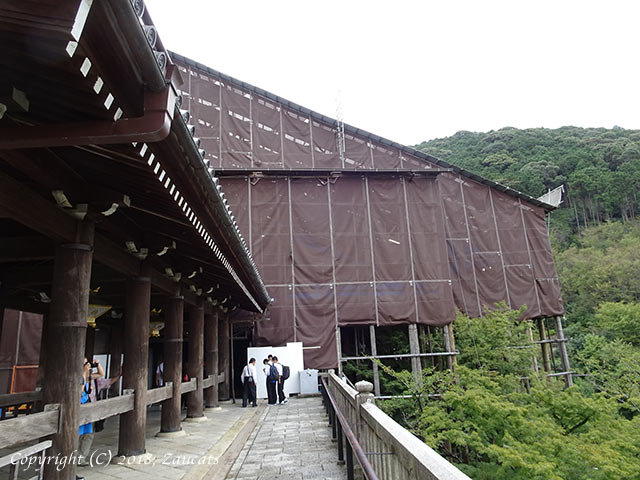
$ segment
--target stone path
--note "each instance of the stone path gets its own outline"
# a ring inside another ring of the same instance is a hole
[[[118,419],[108,419],[105,430],[95,436],[93,458],[98,465],[77,468],[77,473],[87,480],[129,480],[200,479],[205,477],[211,468],[215,468],[219,458],[224,452],[239,431],[247,422],[256,421],[259,417],[251,418],[256,414],[261,414],[254,409],[242,409],[239,404],[223,403],[220,410],[205,413],[209,420],[201,423],[183,422],[182,426],[187,435],[175,438],[155,437],[159,430],[160,414],[159,410],[148,411],[146,450],[154,457],[151,459],[105,465],[103,460],[116,454],[118,439]]]
[[[248,480],[276,479],[281,480],[346,480],[346,466],[337,464],[337,444],[332,441],[326,413],[319,397],[291,398],[286,405],[269,407],[261,400],[258,408],[241,408],[240,403],[222,403],[220,410],[206,412],[208,420],[201,423],[183,422],[184,436],[173,438],[155,436],[160,428],[160,412],[157,407],[148,411],[146,448],[151,457],[117,464],[108,463],[117,452],[118,436],[118,418],[107,419],[105,430],[95,435],[92,458],[93,465],[78,467],[76,472],[87,480],[223,480],[227,479]],[[35,474],[34,469],[20,472],[20,480],[26,480]],[[8,467],[0,470],[0,480],[8,479]]]
[[[306,398],[291,398],[288,404],[268,407],[228,474],[226,479],[249,480],[275,479],[282,480],[338,480],[346,479],[346,466],[337,464],[337,447],[331,438],[331,430],[328,424],[327,417],[320,396]]]

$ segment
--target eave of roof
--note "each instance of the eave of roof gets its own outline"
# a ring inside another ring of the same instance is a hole
[[[254,292],[255,300],[231,265],[226,265],[231,274],[252,301],[258,310],[263,310],[269,304],[270,298],[247,246],[239,231],[237,223],[215,179],[209,172],[205,165],[196,141],[189,131],[182,115],[178,114],[172,124],[172,135],[168,138],[175,138],[179,147],[189,159],[193,177],[193,185],[200,190],[199,198],[205,207],[211,211],[227,246],[229,253],[236,258],[237,263]],[[110,2],[118,20],[118,24],[126,38],[128,44],[140,60],[138,65],[147,86],[157,90],[160,78],[164,79],[163,73],[155,59],[155,52],[148,43],[143,27],[129,0],[115,0]],[[153,25],[149,15],[146,11],[143,16],[148,25]],[[164,50],[159,37],[155,47]],[[174,88],[179,86],[174,84]]]

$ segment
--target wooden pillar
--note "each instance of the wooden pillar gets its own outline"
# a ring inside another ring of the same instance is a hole
[[[164,365],[163,378],[164,382],[173,382],[173,396],[162,402],[161,411],[161,432],[165,433],[181,431],[181,394],[182,372],[183,328],[183,318],[184,306],[183,297],[177,295],[166,298],[164,313],[164,320],[165,326],[163,330],[164,337],[163,350]]]
[[[143,261],[142,275],[127,279],[125,301],[124,334],[123,390],[133,389],[135,393],[134,410],[120,415],[118,456],[133,456],[145,454],[146,404],[148,377],[148,356],[150,309],[150,261]]]
[[[531,358],[532,364],[532,368],[533,372],[538,373],[539,371],[538,361],[536,356],[534,353]],[[531,326],[530,323],[527,327],[527,335],[529,342],[533,345],[534,340]]]
[[[451,337],[449,327],[448,325],[443,325],[444,342],[445,352],[452,352]],[[450,355],[446,357],[447,369],[453,370],[454,366],[453,359]]]
[[[219,385],[219,400],[224,401],[229,400],[231,391],[230,388],[231,375],[230,370],[230,323],[226,316],[219,314],[218,318],[219,320],[219,361],[220,373],[224,373],[224,382]]]
[[[113,320],[111,327],[109,351],[110,356],[109,369],[109,378],[113,378],[121,373],[123,346],[123,322],[121,318]],[[120,380],[112,385],[109,390],[109,397],[119,396]]]
[[[377,360],[372,362],[374,392],[376,396],[381,396],[379,373]],[[375,325],[370,325],[369,328],[371,349],[371,353],[374,358],[377,356],[377,345],[376,340]]]
[[[420,349],[417,328],[417,324],[409,324],[408,329],[409,335],[409,339],[410,353],[416,355],[420,353]],[[412,372],[416,381],[420,382],[422,378],[422,368],[420,359],[419,355],[415,357],[411,357]]]
[[[206,408],[216,408],[219,406],[218,401],[218,390],[219,390],[217,378],[219,369],[218,350],[218,312],[205,315],[204,333],[205,359],[205,377],[213,375],[214,379],[213,385],[205,391],[204,395]]]
[[[550,373],[551,369],[549,350],[548,343],[541,343],[542,356],[543,362],[543,367],[545,372]],[[537,318],[537,324],[539,336],[539,341],[543,342],[547,339],[544,328],[543,318]]]
[[[75,243],[63,244],[56,248],[47,334],[44,339],[47,343],[45,350],[47,354],[43,396],[43,404],[60,404],[60,428],[58,433],[52,436],[52,446],[47,453],[50,457],[72,458],[78,447],[79,412],[82,383],[81,379],[85,349],[85,338],[86,332],[93,246],[94,226],[92,222],[79,222]],[[76,462],[68,462],[62,467],[54,462],[46,462],[43,476],[50,480],[67,480],[75,478]]]
[[[558,342],[560,353],[563,371],[566,372],[565,376],[567,387],[573,386],[573,382],[568,354],[568,353],[564,336],[562,323],[563,317],[559,316],[556,316],[556,334]]]
[[[203,417],[203,380],[204,326],[204,307],[200,299],[197,306],[192,306],[189,310],[189,331],[188,354],[188,361],[187,372],[190,379],[196,378],[196,390],[188,393],[187,398],[187,418],[196,418]]]
[[[448,329],[449,337],[449,346],[450,352],[456,352],[455,339],[453,323],[449,323],[446,328]],[[451,361],[451,368],[454,368],[457,363],[457,356],[454,355],[449,357]]]

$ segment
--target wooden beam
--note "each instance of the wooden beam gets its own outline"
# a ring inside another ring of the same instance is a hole
[[[93,422],[131,411],[134,409],[134,399],[135,395],[132,393],[128,393],[121,396],[111,398],[97,402],[86,403],[80,406],[80,411],[79,416],[81,425]]]
[[[147,405],[151,405],[157,403],[162,402],[173,397],[173,383],[168,381],[165,386],[148,390],[147,393]]]
[[[193,391],[197,388],[196,383],[196,378],[192,379],[187,382],[182,382],[181,387],[181,393],[183,394],[188,393]]]
[[[4,448],[57,433],[59,424],[60,408],[58,404],[56,406],[47,411],[4,420],[0,424],[0,448]]]

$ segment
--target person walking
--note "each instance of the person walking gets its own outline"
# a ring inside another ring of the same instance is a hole
[[[287,404],[288,400],[285,395],[284,390],[283,366],[279,362],[277,356],[273,356],[273,363],[276,368],[278,378],[277,382],[277,386],[278,400],[279,404]]]
[[[248,403],[252,403],[253,408],[257,406],[256,399],[256,387],[257,371],[255,366],[256,360],[255,358],[251,358],[248,363],[244,368],[241,375],[241,379],[243,386],[243,400],[242,407],[246,408]]]

